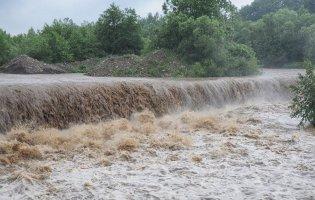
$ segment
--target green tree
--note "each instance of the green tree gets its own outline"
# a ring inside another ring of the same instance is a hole
[[[251,4],[244,7],[240,10],[240,14],[244,17],[244,19],[255,21],[260,19],[265,15],[271,13],[276,12],[281,9],[285,8],[297,11],[303,8],[310,9],[308,10],[312,9],[312,6],[314,6],[313,0],[256,0],[251,3]]]
[[[301,118],[301,122],[300,125],[302,125],[306,122],[310,122],[314,127],[315,125],[315,84],[314,67],[313,67],[311,62],[306,60],[305,64],[306,70],[306,75],[300,75],[299,78],[297,85],[291,87],[294,94],[294,97],[292,103],[290,107],[292,111],[292,117],[297,117]]]
[[[307,10],[311,13],[315,13],[315,1],[313,0],[303,0],[305,1],[304,5]]]
[[[315,24],[312,25],[308,27],[304,27],[301,29],[300,34],[301,34],[305,45],[304,48],[304,57],[308,59],[312,62],[315,63]]]
[[[68,40],[70,48],[71,53],[72,53],[75,60],[83,60],[103,55],[99,52],[98,45],[95,33],[95,25],[90,23],[85,23],[80,26],[80,27],[73,30]]]
[[[119,10],[121,9],[113,4],[104,12],[98,20],[96,27],[96,35],[100,43],[102,49],[105,53],[114,54],[121,54],[132,53],[139,54],[142,48],[143,44],[141,37],[141,27],[138,21],[138,17],[134,9]]]
[[[140,20],[141,30],[143,41],[143,48],[141,53],[144,54],[154,50],[155,48],[154,44],[157,42],[155,42],[157,39],[157,33],[161,26],[163,21],[163,17],[159,15],[159,13],[154,14],[150,13],[146,16],[148,17],[143,18]]]
[[[211,18],[218,18],[223,17],[225,13],[226,14],[231,13],[236,8],[234,8],[229,0],[215,0],[217,1],[209,0],[166,0],[166,1],[163,6],[163,9],[165,13],[171,12],[176,13],[180,13],[197,18],[203,16],[207,16]]]
[[[35,32],[34,29],[31,28],[28,32],[27,34],[23,35],[20,36],[19,49],[19,54],[26,54],[31,57],[36,59],[45,61],[49,61],[49,55],[51,54],[50,47],[49,47],[47,39],[40,34]]]
[[[8,35],[4,31],[0,29],[0,66],[8,61],[11,57],[11,49],[10,40],[10,36]]]
[[[70,51],[70,47],[68,43],[61,35],[54,31],[52,31],[45,34],[44,35],[44,36],[47,40],[50,50],[50,53],[48,60],[53,63],[61,62],[65,62],[72,61],[73,55]]]
[[[215,58],[220,51],[217,50],[224,48],[223,43],[224,45],[224,40],[226,33],[224,27],[218,20],[208,18],[206,15],[195,20],[191,19],[191,18],[180,25],[180,31],[182,34],[182,39],[178,46],[177,51],[191,61],[195,62],[198,61],[198,62],[208,58]]]
[[[158,39],[157,37],[156,44],[154,44],[160,48],[164,48],[172,50],[176,50],[186,34],[187,30],[182,30],[182,24],[191,19],[187,16],[188,15],[170,13],[165,17],[164,21],[161,26],[157,33]],[[190,34],[191,32],[187,33]]]
[[[50,52],[49,58],[50,62],[62,62],[76,60],[82,60],[93,57],[99,55],[97,42],[95,34],[95,25],[86,23],[80,26],[76,25],[71,19],[67,18],[61,20],[54,20],[50,26],[46,24],[41,34],[45,37],[49,46]]]
[[[158,14],[160,13],[155,13],[154,15],[151,13],[150,13],[144,18],[140,19],[141,30],[142,32],[142,36],[146,38],[153,38],[156,34],[157,29],[159,28],[162,23],[163,17]]]
[[[78,48],[85,48],[82,45],[83,36],[81,35],[79,29],[81,28],[73,22],[70,18],[66,18],[62,20],[57,20],[55,19],[51,25],[46,24],[40,34],[40,35],[47,44],[48,45],[49,53],[44,60],[48,62],[56,63],[59,62],[64,62],[73,61],[74,58],[80,60],[79,56],[83,55],[78,53]]]
[[[307,28],[308,27],[315,23],[315,15],[312,15],[304,11],[298,12],[287,9],[281,9],[276,12],[268,14],[256,22],[240,22],[235,24],[235,30],[233,35],[238,42],[251,46],[256,52],[258,57],[265,66],[275,66],[280,67],[297,62],[302,62],[305,58],[306,50],[307,48],[310,53],[312,48],[310,43],[312,40],[312,31]]]
[[[215,19],[211,19],[207,16],[203,16],[196,19],[193,18],[181,13],[177,14],[171,13],[167,15],[167,16],[158,35],[157,46],[175,51],[177,54],[181,55],[190,67],[189,72],[189,76],[235,76],[252,74],[258,71],[257,62],[255,54],[251,48],[245,45],[238,44],[232,41],[228,33],[227,26],[222,21]]]
[[[66,18],[62,20],[59,20],[55,19],[51,25],[45,24],[44,28],[42,31],[43,34],[48,34],[52,32],[54,32],[56,33],[64,39],[67,40],[69,40],[74,30],[79,28],[70,18]]]

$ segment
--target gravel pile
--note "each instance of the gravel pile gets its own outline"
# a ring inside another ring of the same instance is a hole
[[[64,73],[66,72],[62,69],[54,65],[45,63],[32,58],[26,55],[22,55],[17,57],[12,60],[6,65],[2,67],[2,72],[4,73],[17,74],[57,74]]]
[[[133,69],[131,68],[137,69],[141,68],[141,58],[135,55],[125,55],[123,56],[113,56],[106,58],[103,60],[97,65],[91,68],[87,74],[91,76],[112,76],[114,75],[116,71],[121,70],[127,71]]]

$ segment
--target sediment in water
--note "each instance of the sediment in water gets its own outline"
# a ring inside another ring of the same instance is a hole
[[[104,81],[78,82],[73,82],[48,84],[16,84],[0,85],[0,132],[4,133],[8,131],[13,127],[20,124],[28,124],[34,127],[43,126],[47,127],[66,128],[72,124],[96,122],[103,120],[120,117],[125,118],[130,117],[132,113],[141,111],[148,108],[158,116],[183,109],[198,109],[208,106],[220,107],[227,104],[240,103],[250,100],[260,99],[270,101],[289,98],[290,94],[288,86],[294,83],[296,78],[288,77],[275,77],[271,78],[261,77],[252,77],[250,78],[227,78],[214,80],[192,81],[171,81],[155,79],[120,80],[116,79]]]

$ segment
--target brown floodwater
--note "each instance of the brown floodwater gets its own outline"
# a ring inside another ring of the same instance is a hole
[[[0,74],[0,132],[5,132],[17,125],[26,124],[33,128],[44,126],[59,128],[67,128],[72,124],[96,122],[119,117],[126,118],[130,117],[132,113],[141,111],[145,109],[151,110],[158,116],[177,111],[187,109],[197,110],[206,107],[221,107],[228,104],[239,104],[248,101],[255,101],[260,100],[273,102],[280,100],[288,100],[290,96],[289,86],[295,83],[298,73],[302,73],[302,70],[292,70],[264,69],[259,76],[227,78],[189,79],[173,79],[125,78],[91,77],[80,74],[36,75],[24,75]]]
[[[159,78],[152,79],[148,78],[137,78],[115,77],[96,77],[86,76],[82,74],[39,74],[31,75],[9,74],[4,74],[0,73],[0,85],[9,85],[32,84],[54,84],[59,83],[57,84],[64,83],[109,83],[125,81],[128,82],[140,81],[151,82],[167,82],[196,81],[205,81],[223,79],[230,79],[228,78],[204,78],[200,79],[192,78],[188,78],[180,79],[182,78],[175,79],[167,78],[169,79]],[[303,73],[305,70],[295,69],[263,69],[261,73],[262,74],[257,76],[261,78],[290,77],[296,77],[298,73]],[[236,79],[241,79],[245,77],[241,77],[239,78],[233,78]]]
[[[0,137],[0,199],[168,199],[314,199],[315,142],[315,130],[309,127],[305,129],[298,127],[299,119],[292,119],[288,107],[291,96],[289,86],[295,83],[298,75],[303,70],[285,70],[265,69],[260,76],[231,78],[187,79],[108,78],[89,77],[79,74],[43,75],[20,75],[0,74],[0,131],[4,133],[21,124],[27,124],[32,130],[26,130],[24,126],[14,129],[6,135]],[[32,157],[36,152],[42,156]]]

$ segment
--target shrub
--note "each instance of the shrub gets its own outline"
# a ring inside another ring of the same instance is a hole
[[[299,78],[297,85],[293,86],[292,85],[292,90],[295,96],[294,97],[292,103],[290,107],[292,111],[292,117],[300,117],[301,119],[300,125],[302,125],[306,122],[310,122],[314,127],[315,125],[315,84],[314,67],[313,67],[311,62],[310,61],[306,61],[304,65],[305,65],[306,69],[306,75],[300,75]]]

